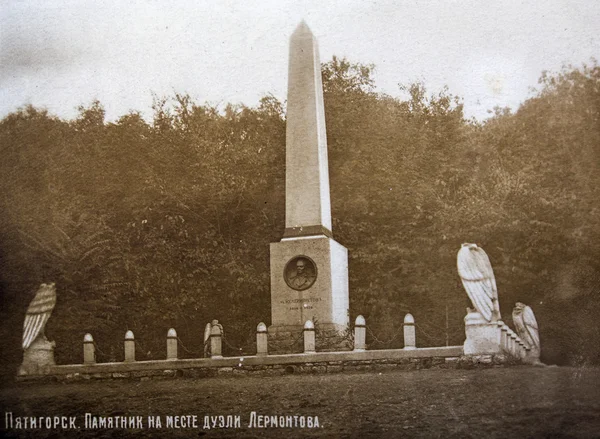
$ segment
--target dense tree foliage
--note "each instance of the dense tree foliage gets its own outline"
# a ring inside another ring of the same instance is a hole
[[[87,331],[95,336],[100,361],[122,359],[122,336],[128,328],[136,333],[140,358],[163,358],[166,329],[176,327],[186,356],[201,356],[203,325],[216,317],[226,326],[227,349],[250,349],[258,321],[270,324],[269,243],[280,240],[284,226],[285,119],[283,103],[268,95],[254,108],[231,104],[222,109],[195,103],[189,96],[176,94],[173,98],[155,98],[153,122],[149,123],[135,112],[108,123],[99,101],[80,109],[76,120],[64,121],[38,108],[26,107],[0,120],[2,198],[0,222],[3,354],[7,363],[18,364],[21,320],[38,284],[47,280],[57,282],[58,303],[46,333],[57,342],[58,362],[81,362],[81,339]],[[539,320],[546,361],[581,363],[600,361],[600,330],[594,319],[600,308],[600,69],[597,65],[565,68],[560,74],[542,74],[539,91],[514,113],[499,109],[484,123],[465,120],[460,100],[444,90],[430,95],[421,84],[402,86],[406,99],[379,94],[372,79],[373,68],[336,58],[322,66],[328,137],[334,237],[349,248],[351,319],[362,313],[367,319],[371,347],[401,347],[400,327],[406,311],[415,315],[419,345],[461,344],[464,339],[463,317],[469,304],[456,273],[456,253],[462,242],[477,242],[489,253],[495,270],[504,320],[512,325],[510,314],[516,300],[532,305]]]

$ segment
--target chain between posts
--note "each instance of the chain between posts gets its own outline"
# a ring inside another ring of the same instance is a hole
[[[294,346],[302,341],[303,343],[304,337],[304,332],[302,331],[298,337],[290,344],[290,346]]]
[[[201,351],[188,349],[179,336],[176,337],[178,343],[185,352],[189,354],[196,355],[204,356],[205,352],[205,348],[210,345],[210,336],[203,345],[203,350]],[[102,356],[110,360],[114,353],[108,354],[101,349],[98,344],[94,341],[93,343],[95,351]],[[223,334],[222,339],[228,347],[237,351],[243,351],[243,347],[238,347],[231,345]],[[143,345],[139,340],[135,340],[136,347],[138,347],[141,351],[145,351]],[[250,331],[251,335],[255,335],[255,331]]]
[[[415,323],[415,327],[420,331],[422,335],[424,335],[427,340],[434,342],[438,341],[441,337],[445,335],[445,333],[437,337],[434,337],[430,335],[424,330],[422,326]],[[452,337],[453,336],[459,333],[463,329],[459,328],[455,329],[452,333]]]
[[[369,326],[366,326],[367,331],[373,339],[375,343],[383,345],[389,344],[397,340],[400,335],[403,334],[403,328],[399,329],[389,340],[380,340],[375,334]],[[204,356],[206,347],[210,345],[210,336],[203,345],[203,350],[201,351],[188,349],[183,342],[180,337],[177,337],[178,343],[187,354]],[[222,333],[222,339],[226,346],[235,351],[243,353],[244,347],[235,346],[228,342],[227,338]],[[284,343],[285,346],[292,347],[300,343],[303,340],[304,334],[302,330],[299,335],[292,341]],[[340,337],[346,340],[352,340],[352,333],[348,332],[342,336],[337,336],[333,335],[329,336],[321,336],[320,338],[324,340],[333,339]],[[431,336],[421,326],[414,324],[426,338],[430,340],[436,340]],[[110,358],[110,355],[100,349],[97,343],[94,341],[95,350],[104,357]],[[143,350],[143,345],[136,339],[136,344]],[[253,329],[249,334],[254,337],[255,331]]]
[[[240,351],[240,353],[243,353],[243,347],[239,347],[231,345],[228,341],[224,334],[222,334],[222,341],[231,349],[238,351]]]
[[[303,331],[301,331],[299,336],[294,340],[291,342],[283,343],[285,346],[292,347],[299,343],[302,339],[303,340],[304,335]]]
[[[198,351],[194,351],[190,350],[187,348],[186,347],[180,338],[177,335],[177,339],[179,344],[187,353],[192,354],[198,355],[199,353]],[[202,352],[202,356],[204,353],[205,352]]]
[[[403,334],[403,328],[402,328],[396,332],[390,340],[386,341],[381,341],[373,332],[367,324],[366,328],[369,333],[375,341],[377,343],[385,345],[385,344],[389,344],[396,340],[400,334]]]
[[[291,341],[292,342],[287,342],[283,343],[285,346],[292,347],[298,344],[303,341],[304,334],[302,330],[297,338]],[[242,347],[235,346],[228,342],[228,341],[224,334],[223,333],[222,338],[222,339],[226,346],[230,347],[229,348],[242,353],[244,348]],[[253,330],[249,332],[249,337],[254,337],[256,333],[257,332]]]
[[[101,350],[96,342],[94,340],[93,345],[96,352],[101,353],[99,354],[110,359],[110,356]]]

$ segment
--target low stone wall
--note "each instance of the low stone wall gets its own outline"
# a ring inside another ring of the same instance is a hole
[[[462,368],[491,367],[516,362],[502,355],[463,356],[463,346],[423,348],[411,350],[379,350],[360,352],[321,352],[309,354],[298,354],[218,358],[184,359],[108,363],[52,366],[44,375],[18,376],[18,381],[64,381],[110,379],[138,379],[143,380],[182,377],[255,376],[267,376],[297,373],[332,373],[352,371],[401,370],[413,370],[433,368]]]
[[[135,361],[135,338],[131,330],[126,333],[124,344],[125,362],[96,363],[94,342],[91,334],[86,334],[83,341],[83,364],[56,365],[51,357],[48,361],[24,361],[17,376],[18,381],[133,378],[138,379],[163,378],[181,376],[198,377],[260,375],[279,375],[288,373],[331,373],[349,371],[395,369],[460,368],[486,367],[526,362],[526,350],[501,322],[489,324],[476,319],[470,314],[465,318],[467,339],[463,346],[416,348],[414,317],[408,313],[404,320],[404,333],[405,345],[403,349],[367,350],[366,342],[366,323],[362,316],[357,317],[352,337],[353,347],[344,345],[342,349],[318,351],[319,339],[329,341],[320,330],[318,338],[313,322],[308,320],[294,344],[300,343],[304,352],[279,354],[272,352],[277,337],[268,334],[265,323],[257,325],[256,355],[228,357],[222,357],[223,327],[216,321],[206,326],[205,353],[210,357],[191,359],[179,359],[177,334],[173,328],[167,332],[167,360]],[[340,339],[347,341],[348,335],[339,334]],[[52,350],[53,344],[48,345],[44,349]]]

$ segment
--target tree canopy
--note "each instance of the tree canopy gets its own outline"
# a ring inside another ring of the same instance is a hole
[[[63,120],[40,108],[24,107],[0,120],[2,211],[0,232],[3,351],[12,364],[20,362],[19,330],[25,310],[40,282],[56,281],[59,300],[46,332],[57,342],[57,362],[80,362],[82,336],[90,331],[99,346],[99,361],[122,359],[122,336],[128,328],[135,332],[141,358],[162,358],[167,328],[176,327],[186,356],[200,356],[203,325],[217,317],[226,327],[231,349],[251,346],[257,322],[270,323],[269,243],[280,240],[284,230],[285,160],[285,104],[268,95],[255,107],[229,104],[221,108],[194,102],[190,96],[177,94],[167,98],[155,98],[153,121],[147,122],[135,111],[109,123],[100,102],[80,107],[77,119]],[[400,347],[403,316],[409,311],[415,316],[419,346],[458,344],[464,342],[464,314],[469,303],[456,272],[456,254],[462,242],[476,242],[489,254],[495,271],[504,321],[510,323],[513,304],[521,300],[534,308],[540,327],[545,361],[576,364],[600,362],[600,330],[593,320],[600,310],[600,67],[595,63],[542,74],[538,91],[514,112],[499,108],[485,123],[464,119],[461,100],[445,89],[431,94],[419,83],[400,86],[407,99],[378,93],[372,75],[374,67],[334,58],[322,68],[328,141],[334,238],[349,249],[351,321],[359,314],[366,316],[371,347]]]

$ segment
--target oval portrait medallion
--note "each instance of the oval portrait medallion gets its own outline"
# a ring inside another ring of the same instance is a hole
[[[313,260],[306,256],[302,255],[293,258],[287,263],[284,269],[284,279],[288,286],[293,289],[299,291],[308,289],[313,285],[317,277],[317,267]]]

